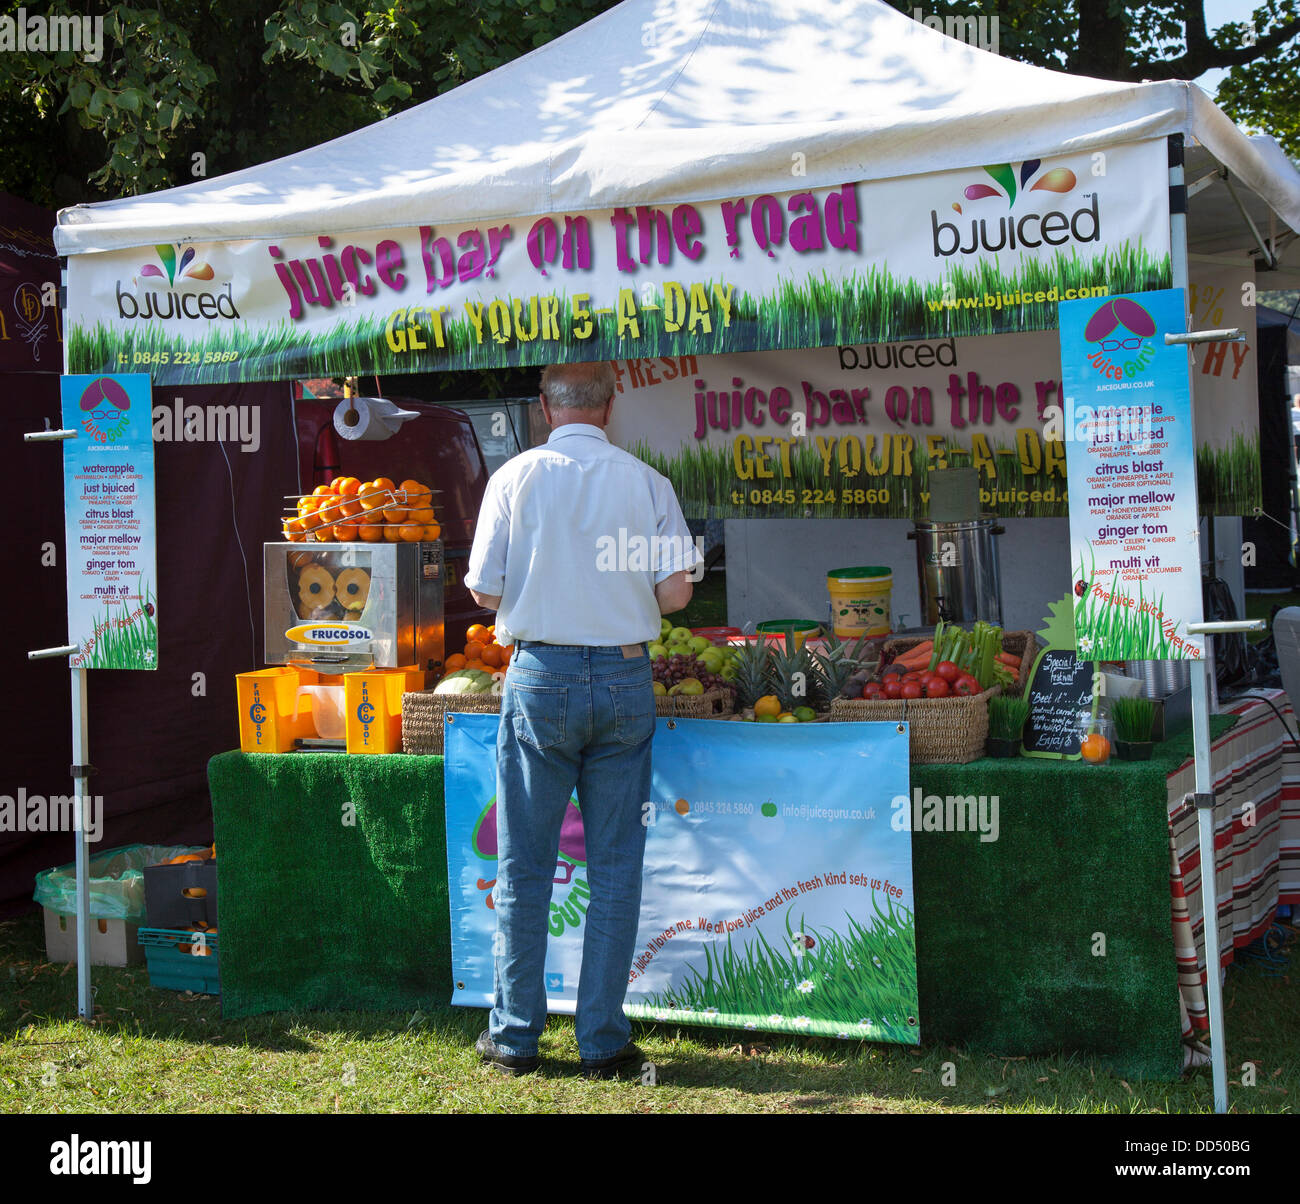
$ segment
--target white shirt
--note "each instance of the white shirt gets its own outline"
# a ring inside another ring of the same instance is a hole
[[[610,646],[652,641],[660,633],[660,614],[653,587],[676,572],[691,570],[701,560],[669,480],[636,457],[610,444],[601,427],[571,422],[553,430],[546,445],[522,452],[501,466],[489,479],[478,519],[465,584],[476,593],[501,596],[496,633],[500,644],[520,639],[563,645]]]

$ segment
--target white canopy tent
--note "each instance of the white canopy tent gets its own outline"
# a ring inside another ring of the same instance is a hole
[[[1219,164],[1244,188],[1262,236],[1293,239],[1300,228],[1300,176],[1271,138],[1248,138],[1193,84],[1175,81],[1131,85],[1077,77],[1015,62],[929,29],[877,0],[727,0],[701,5],[688,0],[628,0],[537,51],[424,104],[339,139],[263,165],[142,197],[72,207],[61,212],[55,243],[63,256],[192,239],[199,242],[365,230],[435,221],[442,224],[639,204],[711,200],[748,193],[829,186],[1098,149],[1180,132],[1200,146],[1189,160],[1189,184]],[[1254,239],[1221,180],[1194,201],[1189,233],[1191,253],[1254,248]],[[794,162],[807,174],[792,180]]]
[[[439,224],[443,226],[628,206],[715,202],[731,197],[902,179],[980,166],[1108,151],[1178,134],[1187,139],[1186,181],[1193,189],[1189,220],[1172,217],[1173,284],[1187,287],[1186,255],[1251,251],[1268,271],[1261,288],[1300,286],[1300,175],[1272,139],[1243,135],[1195,84],[1177,81],[1129,85],[1084,78],[1017,63],[927,28],[877,0],[722,0],[702,5],[686,0],[629,0],[558,40],[467,85],[365,129],[277,161],[147,196],[62,210],[54,239],[60,255],[78,257],[161,244],[229,244]],[[1226,1093],[1218,977],[1211,973],[1210,1003],[1216,1048],[1216,1103]],[[1202,672],[1198,716],[1198,791],[1208,796],[1208,733]],[[1207,912],[1207,949],[1218,948],[1212,900]],[[1164,177],[1150,180],[1149,194],[1163,195]]]

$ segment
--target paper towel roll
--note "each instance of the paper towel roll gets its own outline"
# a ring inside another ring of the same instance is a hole
[[[350,441],[376,441],[389,439],[400,429],[403,423],[419,416],[417,412],[403,410],[385,399],[358,397],[342,400],[336,407],[333,417],[335,430],[343,438]]]

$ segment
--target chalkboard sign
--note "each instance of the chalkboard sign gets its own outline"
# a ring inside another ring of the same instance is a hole
[[[1034,666],[1025,696],[1030,705],[1030,714],[1023,731],[1023,755],[1077,759],[1080,754],[1079,711],[1091,709],[1094,666],[1089,662],[1080,662],[1072,650],[1048,649],[1040,654]]]

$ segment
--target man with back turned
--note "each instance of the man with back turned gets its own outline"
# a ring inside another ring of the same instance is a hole
[[[492,474],[480,512],[465,583],[479,604],[497,611],[497,642],[515,644],[503,692],[497,751],[498,878],[493,892],[496,919],[494,1008],[476,1046],[484,1061],[515,1075],[538,1066],[538,1041],[548,1012],[544,976],[550,902],[563,817],[575,790],[583,820],[590,899],[586,914],[575,1024],[582,1071],[593,1078],[643,1063],[622,1010],[638,927],[655,706],[647,644],[659,636],[661,615],[683,609],[692,595],[691,573],[700,559],[669,480],[609,441],[604,432],[614,403],[615,377],[608,363],[551,366],[542,375],[540,404],[552,431],[546,444],[519,454]],[[648,549],[648,557],[627,556],[611,569],[609,549]]]

